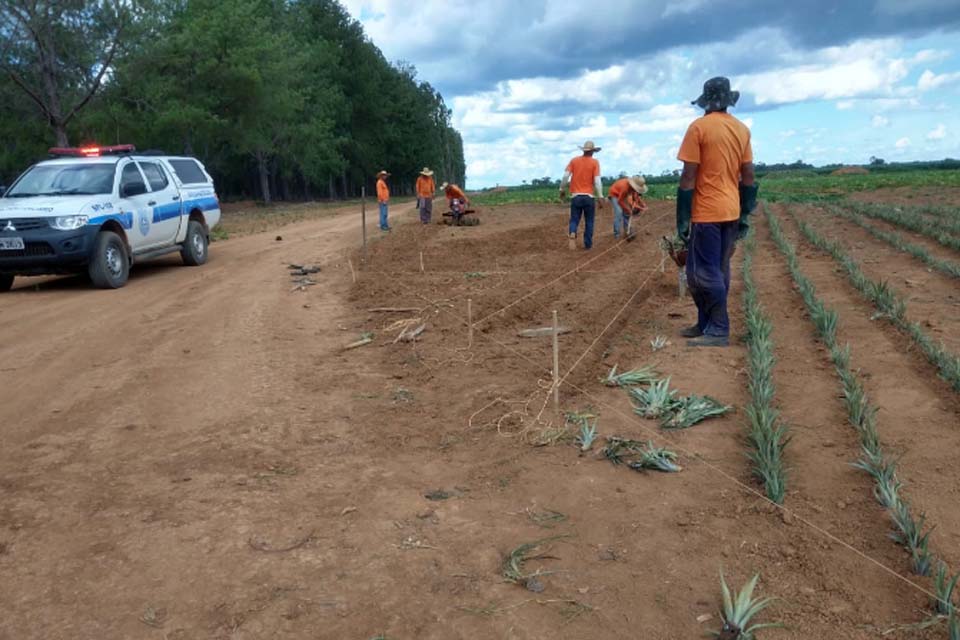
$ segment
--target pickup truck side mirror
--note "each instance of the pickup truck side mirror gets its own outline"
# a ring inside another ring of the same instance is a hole
[[[139,182],[135,182],[133,183],[127,183],[122,185],[120,191],[120,196],[123,198],[127,198],[142,195],[146,192],[146,185]]]

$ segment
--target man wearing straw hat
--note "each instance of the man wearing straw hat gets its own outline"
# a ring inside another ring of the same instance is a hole
[[[382,170],[377,173],[377,180],[376,187],[379,206],[379,225],[381,231],[389,231],[390,227],[388,223],[388,208],[390,193],[386,180],[390,175],[387,171]]]
[[[737,105],[739,91],[731,91],[729,79],[717,76],[704,83],[702,95],[692,103],[705,110],[705,115],[692,123],[688,129],[679,150],[678,159],[684,163],[677,194],[677,233],[689,246],[686,264],[687,281],[698,310],[697,323],[681,332],[691,346],[728,346],[730,329],[727,308],[727,299],[730,286],[730,263],[737,239],[745,236],[748,230],[748,218],[756,205],[757,187],[755,182],[750,133],[748,127],[727,112],[728,107]]]
[[[613,210],[613,233],[615,238],[620,237],[621,225],[624,234],[630,241],[633,237],[630,222],[630,216],[646,210],[646,206],[641,196],[646,193],[648,189],[645,183],[645,178],[641,175],[636,175],[628,178],[622,178],[614,182],[608,190],[608,197]]]
[[[418,200],[418,206],[420,218],[422,224],[429,224],[432,216],[432,204],[436,189],[433,177],[434,172],[425,166],[416,181],[415,188]]]
[[[600,174],[600,164],[592,155],[601,150],[593,141],[588,141],[580,148],[583,153],[569,162],[560,185],[560,198],[564,198],[566,185],[569,183],[571,199],[571,209],[569,227],[569,248],[575,250],[577,233],[581,217],[585,220],[584,228],[583,245],[585,250],[590,250],[592,246],[595,206],[603,207],[603,192]],[[595,190],[597,199],[593,199]]]

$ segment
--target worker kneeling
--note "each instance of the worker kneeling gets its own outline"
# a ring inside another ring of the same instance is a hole
[[[454,184],[443,183],[439,189],[444,192],[447,199],[452,218],[451,224],[455,226],[460,226],[462,218],[466,212],[469,201],[462,189]]]

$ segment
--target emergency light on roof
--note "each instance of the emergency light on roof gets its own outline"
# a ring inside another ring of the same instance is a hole
[[[55,147],[49,149],[50,155],[59,156],[84,157],[97,157],[105,155],[117,155],[135,152],[135,145],[126,145],[104,146],[95,146],[75,148],[63,148]]]

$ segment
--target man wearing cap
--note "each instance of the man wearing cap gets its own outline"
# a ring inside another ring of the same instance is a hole
[[[422,224],[429,224],[432,216],[432,204],[436,189],[433,177],[434,172],[425,166],[416,181],[415,188],[418,200],[418,206],[420,218]]]
[[[727,301],[730,284],[730,262],[737,238],[743,238],[749,230],[748,218],[755,207],[758,188],[755,181],[750,132],[747,126],[726,111],[739,100],[739,91],[731,91],[729,79],[717,77],[705,82],[701,96],[691,103],[705,109],[705,115],[691,123],[679,149],[678,158],[684,164],[677,195],[677,232],[689,247],[686,265],[687,282],[698,311],[697,323],[681,332],[691,346],[727,346],[729,342],[729,323]]]
[[[585,250],[591,249],[595,214],[595,204],[603,207],[603,192],[600,174],[600,164],[592,155],[601,150],[593,141],[588,141],[580,148],[583,153],[569,162],[560,185],[560,198],[564,197],[566,185],[569,183],[571,199],[571,209],[569,227],[569,247],[575,250],[577,232],[581,217],[585,218],[584,240],[583,244]],[[595,190],[597,199],[593,199]]]
[[[612,184],[608,191],[608,197],[613,210],[613,231],[615,239],[620,236],[621,226],[625,235],[632,239],[632,231],[630,231],[630,216],[634,213],[639,213],[645,210],[646,206],[641,197],[647,190],[644,176],[637,175],[632,177],[619,179]]]
[[[388,218],[388,206],[390,194],[389,188],[386,181],[390,174],[384,170],[380,170],[377,175],[377,182],[376,186],[377,192],[377,197],[379,205],[379,215],[380,219],[379,224],[381,231],[389,231]]]
[[[452,214],[452,222],[454,226],[459,226],[461,218],[465,211],[469,201],[462,189],[458,186],[454,184],[443,183],[440,188],[444,193],[448,201],[449,208]]]

